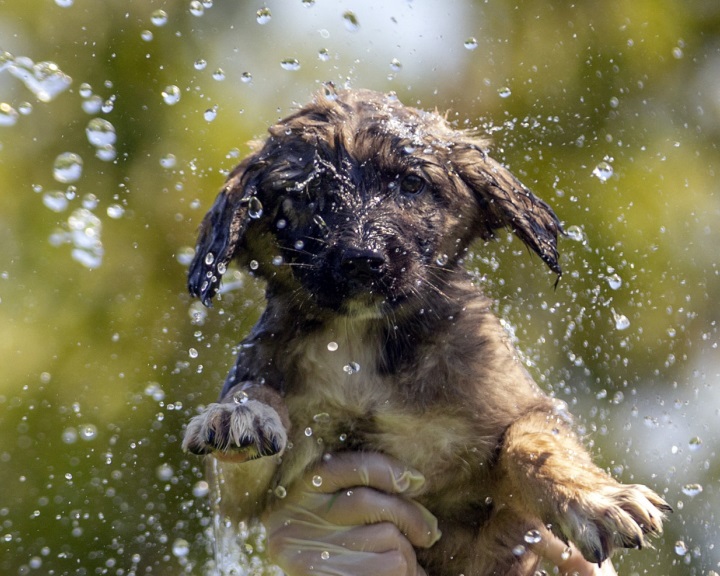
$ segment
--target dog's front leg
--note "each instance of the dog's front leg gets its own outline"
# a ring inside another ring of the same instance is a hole
[[[664,513],[671,510],[667,503],[650,489],[641,485],[622,485],[592,463],[589,455],[564,420],[550,411],[531,411],[513,423],[506,433],[499,462],[502,471],[510,481],[503,491],[505,502],[513,508],[531,513],[550,525],[553,532],[563,539],[573,541],[587,560],[598,563],[607,559],[615,548],[639,548],[647,544],[646,535],[657,535],[661,533]]]
[[[240,382],[228,390],[220,402],[210,404],[198,415],[192,418],[187,427],[182,445],[184,450],[200,455],[212,454],[221,460],[237,462],[242,462],[262,457],[282,454],[287,444],[287,433],[289,429],[289,419],[283,399],[273,388],[251,382]]]

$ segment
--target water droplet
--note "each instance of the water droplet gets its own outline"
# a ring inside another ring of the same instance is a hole
[[[327,349],[332,352],[337,351],[339,347],[337,343],[337,342],[332,341],[327,344]]]
[[[672,50],[672,54],[675,59],[681,59],[683,56],[683,50],[679,47],[674,47]]]
[[[246,392],[241,390],[234,393],[232,398],[234,403],[239,405],[247,403],[249,400],[249,396]]]
[[[402,65],[400,61],[396,58],[392,58],[390,65],[391,70],[392,70],[396,72],[400,71],[402,69]]]
[[[256,20],[258,24],[264,25],[268,23],[272,18],[272,14],[269,8],[265,7],[261,7],[263,8],[258,9],[256,13]]]
[[[263,212],[263,206],[260,200],[255,196],[251,196],[248,201],[248,214],[250,218],[254,219],[258,219],[262,216]]]
[[[115,127],[107,120],[100,118],[92,118],[89,122],[86,128],[86,133],[89,143],[94,146],[100,146],[111,145],[116,142],[116,136]]]
[[[285,487],[281,485],[279,485],[274,489],[274,493],[276,497],[280,499],[284,499],[287,495],[287,491]]]
[[[197,498],[201,498],[206,497],[209,493],[209,486],[208,481],[200,480],[193,486],[192,491],[193,496]]]
[[[613,174],[613,168],[609,162],[603,160],[592,170],[592,175],[598,178],[602,182],[606,182]]]
[[[165,394],[158,382],[149,382],[144,391],[145,395],[151,397],[154,401],[160,402],[164,400]]]
[[[212,252],[208,252],[205,257],[204,262],[207,266],[211,266],[214,262],[215,261],[215,257],[213,253]]]
[[[689,449],[694,452],[698,450],[702,444],[702,441],[700,437],[696,436],[689,441]]]
[[[82,102],[81,107],[84,112],[91,115],[99,113],[101,110],[103,102],[101,96],[93,95],[87,99]]]
[[[478,46],[478,42],[476,38],[474,37],[468,37],[464,42],[464,47],[468,50],[475,50]]]
[[[172,552],[175,557],[181,558],[186,556],[189,554],[190,548],[189,544],[187,540],[181,538],[177,538],[172,545]]]
[[[113,160],[116,158],[117,154],[115,147],[112,145],[104,145],[96,148],[95,156],[102,161],[108,162]]]
[[[32,104],[28,102],[21,102],[18,106],[18,112],[23,115],[27,116],[28,115],[32,112],[33,108]]]
[[[618,313],[614,310],[612,310],[613,317],[616,329],[619,330],[623,330],[627,329],[630,325],[630,321],[625,315]]]
[[[323,412],[321,413],[315,414],[313,417],[313,421],[317,423],[326,423],[330,422],[330,416],[327,412]]]
[[[172,168],[176,165],[176,158],[174,154],[168,153],[160,158],[160,166],[167,169]]]
[[[346,11],[342,16],[344,23],[346,29],[351,32],[355,32],[359,30],[360,26],[359,21],[356,15],[351,11]]]
[[[65,194],[60,191],[49,191],[44,193],[42,199],[45,206],[51,210],[59,213],[65,211],[68,206],[68,200]]]
[[[74,2],[74,0],[55,0],[56,5],[60,7],[66,8],[72,6]]]
[[[330,558],[330,554],[329,551],[325,550],[321,552],[321,559],[323,560],[327,560]]]
[[[315,1],[317,0],[302,0],[302,4],[306,7],[311,7],[315,5]]]
[[[317,475],[313,476],[312,481],[313,486],[318,487],[322,486],[323,481],[322,477],[320,475]]]
[[[524,545],[520,544],[515,546],[512,550],[513,555],[517,557],[524,555],[526,551],[526,547]]]
[[[616,97],[611,97],[609,101],[609,103],[610,107],[614,109],[618,107],[619,105],[619,99]]]
[[[79,433],[79,437],[83,440],[87,441],[94,440],[97,436],[97,427],[93,424],[84,424],[79,427],[78,431]]]
[[[566,547],[561,554],[561,559],[563,562],[569,559],[572,555],[572,548],[568,547]]]
[[[692,497],[696,496],[701,493],[703,489],[702,485],[695,483],[691,483],[683,486],[682,492],[688,496]]]
[[[19,118],[19,113],[9,104],[3,101],[0,105],[0,126],[11,126],[16,124]]]
[[[113,219],[117,219],[121,218],[124,214],[125,210],[121,205],[117,204],[113,204],[107,207],[106,212],[109,217]]]
[[[16,58],[6,52],[0,63],[3,69],[21,81],[41,102],[49,102],[59,94],[68,88],[72,82],[72,78],[60,70],[56,63],[49,61],[35,63],[29,58],[20,56]]]
[[[166,463],[164,463],[156,467],[155,473],[157,478],[161,481],[168,481],[173,478],[174,472],[173,467]]]
[[[679,556],[684,556],[687,552],[688,551],[687,546],[685,542],[681,540],[677,540],[674,546],[674,549],[675,553]]]
[[[535,529],[531,529],[525,533],[524,537],[524,541],[529,544],[539,544],[542,540],[542,536],[539,530]]]
[[[204,119],[208,122],[214,121],[217,116],[217,111],[218,107],[217,106],[213,106],[212,108],[206,110],[203,115]]]
[[[343,371],[348,374],[351,375],[356,373],[360,371],[360,366],[359,364],[355,362],[351,362],[343,367]]]
[[[256,271],[259,267],[259,263],[255,260],[251,260],[249,263],[249,268],[254,271],[255,269]]]
[[[300,240],[297,240],[294,244],[294,248],[297,250],[303,250],[304,248],[304,241]]]
[[[153,32],[150,30],[142,30],[140,35],[142,40],[146,42],[151,42],[154,38]]]
[[[611,289],[616,290],[620,288],[622,284],[622,278],[617,274],[608,275],[606,279],[608,284]]]
[[[498,94],[501,98],[505,99],[509,97],[512,93],[509,87],[502,87],[498,90]]]
[[[328,50],[329,49],[323,48],[319,50],[318,55],[319,60],[326,62],[330,60],[330,54]]]
[[[436,264],[440,266],[444,266],[448,263],[449,259],[448,255],[443,253],[439,255],[436,259]]]
[[[178,103],[181,97],[181,92],[179,88],[175,85],[168,85],[161,93],[163,99],[166,104],[170,105],[174,105]]]
[[[579,242],[585,242],[585,236],[582,228],[576,225],[571,225],[565,231],[569,239]]]
[[[204,59],[199,59],[194,62],[194,68],[197,70],[203,70],[205,69],[207,65],[207,61]]]
[[[249,72],[243,72],[240,78],[241,82],[246,83],[246,84],[251,82],[252,80],[252,74]]]
[[[63,183],[70,183],[79,180],[82,174],[83,162],[81,157],[77,154],[70,152],[59,154],[55,160],[53,167],[53,176],[56,181]]]
[[[213,79],[217,81],[221,81],[225,80],[226,76],[223,69],[219,68],[214,71],[212,75]]]
[[[69,427],[64,430],[63,431],[61,436],[62,440],[65,444],[73,444],[77,442],[78,436],[77,430],[73,427]]]
[[[339,436],[339,441],[341,442],[345,442],[347,439],[347,434],[343,433],[342,432]]]
[[[190,349],[189,347],[188,353],[189,357],[194,359],[198,357],[198,353],[197,349],[191,347]]]
[[[200,17],[204,15],[205,8],[202,3],[198,0],[191,0],[189,7],[189,11],[193,16]]]
[[[296,71],[300,69],[300,64],[298,60],[294,58],[286,58],[281,61],[281,67],[285,70],[292,71]]]
[[[168,20],[168,14],[163,10],[159,9],[154,11],[151,15],[151,20],[152,24],[158,27],[164,26]]]
[[[311,437],[313,433],[313,431],[311,427],[306,427],[304,431],[305,436],[307,437]]]
[[[281,255],[277,255],[272,258],[272,264],[276,266],[278,266],[282,264],[283,262],[283,258]]]

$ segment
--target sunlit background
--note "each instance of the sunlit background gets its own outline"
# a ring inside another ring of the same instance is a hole
[[[303,0],[0,0],[0,542],[0,573],[11,575],[205,575],[211,560],[207,492],[199,462],[180,453],[183,426],[199,405],[214,400],[233,357],[233,346],[256,320],[262,292],[252,279],[237,273],[234,290],[209,312],[185,295],[185,272],[198,224],[228,172],[272,123],[309,99],[324,82],[396,92],[404,103],[447,112],[456,125],[493,136],[495,154],[556,209],[569,234],[561,242],[563,276],[557,288],[541,262],[505,233],[492,245],[477,245],[467,267],[486,284],[534,376],[545,389],[568,402],[597,461],[625,482],[643,482],[662,494],[676,509],[656,549],[619,553],[615,562],[620,574],[712,575],[720,571],[720,358],[718,350],[720,229],[720,4],[715,0],[557,1]]]

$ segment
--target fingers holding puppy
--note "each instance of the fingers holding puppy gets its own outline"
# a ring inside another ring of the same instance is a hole
[[[422,475],[381,454],[367,453],[349,453],[330,456],[288,491],[287,496],[262,517],[268,533],[270,558],[290,575],[305,574],[310,571],[343,576],[384,575],[424,576],[426,572],[418,565],[413,546],[426,549],[441,537],[435,517],[421,505],[408,498],[421,493],[424,482]]]

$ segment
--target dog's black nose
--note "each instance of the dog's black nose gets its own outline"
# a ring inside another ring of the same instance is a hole
[[[361,280],[371,280],[381,275],[384,270],[386,261],[384,256],[378,250],[350,248],[343,252],[340,263],[343,272],[347,278]]]

